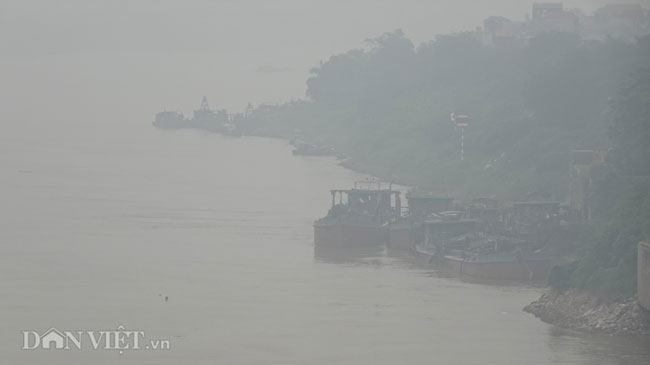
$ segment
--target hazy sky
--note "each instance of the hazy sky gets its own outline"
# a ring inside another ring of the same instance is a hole
[[[475,29],[487,15],[500,15],[521,20],[530,10],[532,2],[519,0],[400,0],[214,0],[172,1],[136,0],[74,0],[56,1],[0,0],[0,93],[2,121],[45,122],[66,121],[93,122],[150,122],[155,112],[165,108],[190,113],[198,104],[203,95],[208,96],[212,106],[241,112],[247,103],[275,103],[303,97],[308,70],[333,54],[363,46],[363,40],[400,27],[416,44],[432,39],[435,34]],[[564,2],[566,7],[579,7],[589,12],[612,0],[577,0]]]

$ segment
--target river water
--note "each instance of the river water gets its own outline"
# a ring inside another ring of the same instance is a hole
[[[548,326],[520,309],[539,296],[543,289],[523,286],[480,285],[445,276],[403,254],[385,252],[349,259],[314,258],[312,222],[329,209],[331,188],[345,188],[363,176],[339,167],[333,159],[294,157],[285,141],[259,138],[234,138],[191,131],[160,131],[146,124],[126,126],[95,125],[22,127],[16,133],[0,135],[0,203],[0,363],[5,364],[399,364],[650,364],[649,339],[579,334]],[[52,326],[61,331],[95,331],[116,329],[144,330],[148,339],[169,340],[170,350],[96,350],[83,338],[81,350],[23,350],[23,331],[43,332]]]

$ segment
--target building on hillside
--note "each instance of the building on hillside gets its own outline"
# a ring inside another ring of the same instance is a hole
[[[582,35],[584,39],[595,40],[617,39],[630,42],[634,41],[639,37],[650,34],[650,10],[643,7],[639,4],[609,4],[595,11],[593,15],[585,18],[582,25]]]
[[[592,15],[587,15],[578,9],[565,9],[562,3],[533,3],[531,15],[523,21],[515,21],[499,16],[492,16],[485,19],[483,23],[483,44],[487,46],[499,46],[511,44],[524,44],[530,39],[545,33],[565,33],[574,34],[584,40],[599,40],[615,39],[633,43],[637,38],[650,35],[650,9],[644,7],[640,4],[608,4],[595,11]]]
[[[562,3],[533,3],[532,14],[530,19],[527,23],[527,31],[529,36],[533,37],[543,33],[555,33],[559,32],[564,33],[579,34],[579,18],[575,13],[565,10]]]
[[[493,16],[484,20],[483,25],[483,45],[498,45],[519,44],[523,43],[525,36],[525,23],[523,22],[513,21],[504,17],[498,16]]]

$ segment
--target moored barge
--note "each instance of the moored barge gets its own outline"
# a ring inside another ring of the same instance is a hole
[[[425,222],[425,238],[416,248],[417,256],[424,256],[429,262],[437,265],[446,271],[459,275],[486,279],[520,281],[545,281],[551,268],[551,257],[542,250],[536,247],[533,242],[514,237],[488,233],[482,228],[482,221],[475,219],[461,219],[455,220],[436,219]]]
[[[408,213],[404,216],[399,217],[389,226],[389,246],[391,249],[406,250],[411,250],[415,248],[415,243],[423,240],[424,234],[424,221],[428,215],[451,210],[454,198],[443,196],[438,196],[424,191],[411,190],[406,195],[408,207]]]
[[[401,212],[400,192],[392,189],[392,185],[388,184],[387,188],[381,182],[373,181],[355,182],[354,188],[345,190],[331,190],[332,204],[328,214],[314,222],[314,240],[316,246],[342,248],[369,246],[379,246],[387,244],[389,223]]]

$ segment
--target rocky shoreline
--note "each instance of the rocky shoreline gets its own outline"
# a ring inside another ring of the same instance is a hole
[[[537,300],[526,306],[523,310],[534,315],[543,321],[561,327],[586,332],[595,332],[616,335],[650,335],[650,312],[639,306],[634,297],[611,301],[604,301],[591,294],[574,290],[559,292],[551,290]]]

